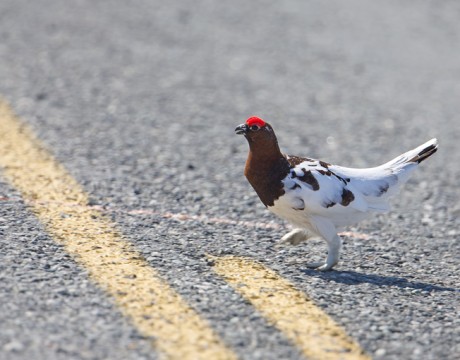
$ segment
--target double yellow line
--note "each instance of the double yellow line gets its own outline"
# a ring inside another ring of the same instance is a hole
[[[172,359],[236,359],[234,352],[228,348],[207,322],[175,291],[161,278],[157,271],[146,262],[141,255],[119,232],[114,224],[100,212],[88,206],[88,195],[76,181],[53,157],[38,140],[27,126],[23,125],[5,102],[0,100],[0,165],[3,169],[3,176],[19,191],[32,210],[44,225],[47,232],[73,256],[75,260],[88,270],[91,278],[112,296],[121,310],[143,335],[154,338],[154,346],[164,357]],[[291,284],[260,264],[248,259],[226,257],[214,259],[216,272],[232,285],[236,291],[251,302],[255,308],[302,350],[306,357],[313,359],[364,359],[368,358],[354,341],[348,337],[342,329]]]

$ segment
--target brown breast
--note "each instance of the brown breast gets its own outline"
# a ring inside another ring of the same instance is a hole
[[[285,193],[282,181],[288,174],[290,170],[289,162],[283,157],[269,161],[263,162],[257,162],[251,161],[250,157],[248,157],[248,161],[246,162],[245,175],[251,185],[254,189],[265,206],[273,206],[275,200],[276,200]]]

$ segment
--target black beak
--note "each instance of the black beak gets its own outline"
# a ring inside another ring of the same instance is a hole
[[[248,126],[246,124],[242,124],[238,126],[237,126],[235,130],[236,134],[241,135],[243,135],[247,133],[248,131]]]

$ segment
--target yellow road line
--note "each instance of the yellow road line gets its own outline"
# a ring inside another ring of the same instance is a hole
[[[82,188],[39,142],[28,128],[20,123],[7,104],[0,100],[0,166],[4,168],[3,175],[22,195],[33,211],[56,241],[64,247],[82,265],[88,270],[92,279],[113,296],[123,313],[127,316],[143,335],[154,338],[156,347],[167,359],[236,359],[235,354],[225,346],[206,321],[201,318],[158,274],[127,241],[126,242],[108,219],[98,211],[87,207],[88,196]]]
[[[295,289],[294,285],[260,263],[249,259],[230,256],[224,257],[211,257],[214,262],[214,271],[224,278],[236,291],[253,304],[255,308],[277,328],[299,347],[308,359],[329,360],[366,360],[370,359],[359,346],[347,335],[343,329],[301,292]]]

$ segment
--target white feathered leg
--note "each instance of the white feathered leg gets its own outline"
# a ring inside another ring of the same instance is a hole
[[[335,227],[332,222],[325,218],[324,217],[312,217],[312,225],[314,225],[318,233],[321,237],[325,239],[328,245],[328,253],[327,258],[325,263],[313,263],[307,264],[307,267],[314,268],[321,271],[325,271],[329,270],[338,263],[340,255],[340,251],[342,246],[342,242],[341,238],[337,235],[337,231]]]
[[[342,242],[341,238],[337,235],[336,235],[330,240],[326,239],[326,240],[328,244],[328,253],[326,261],[324,264],[316,268],[317,270],[324,271],[330,270],[334,266],[338,263],[340,255],[340,251],[342,246]]]
[[[310,234],[307,230],[298,228],[291,231],[282,237],[279,243],[278,242],[279,245],[286,244],[297,245],[304,241],[316,236],[315,234]]]

